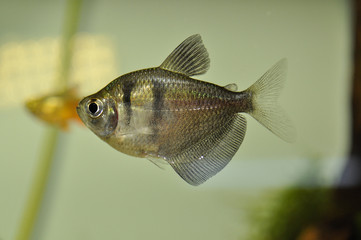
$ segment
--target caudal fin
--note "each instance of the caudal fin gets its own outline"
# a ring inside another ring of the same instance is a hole
[[[286,77],[287,61],[286,59],[282,59],[271,68],[258,80],[250,87],[245,91],[249,91],[252,98],[252,110],[247,112],[259,122],[280,138],[288,142],[293,142],[295,139],[295,130],[290,120],[285,113],[282,108],[278,105],[277,100],[283,87]]]

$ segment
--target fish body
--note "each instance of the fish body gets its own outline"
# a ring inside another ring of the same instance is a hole
[[[229,118],[238,112],[248,109],[247,93],[236,93],[214,84],[193,79],[185,75],[158,68],[150,68],[126,74],[115,80],[103,90],[90,98],[102,99],[108,94],[107,98],[112,99],[114,110],[117,114],[117,120],[110,126],[112,133],[108,135],[108,131],[98,134],[101,138],[120,151],[138,157],[159,157],[166,158],[177,152],[182,152],[207,135],[214,131],[214,127],[227,122]]]
[[[258,81],[245,91],[237,92],[235,84],[230,84],[224,87],[192,78],[192,76],[205,73],[209,67],[209,58],[206,50],[199,35],[193,35],[180,44],[159,67],[140,70],[123,75],[114,80],[98,92],[83,99],[77,108],[78,114],[87,127],[93,131],[96,135],[116,149],[129,155],[151,159],[161,159],[170,164],[174,169],[184,180],[193,185],[199,185],[218,172],[230,161],[243,141],[246,129],[246,119],[239,113],[244,112],[250,114],[276,134],[285,140],[289,140],[287,129],[288,121],[274,104],[284,79],[285,60],[281,61],[277,64]],[[265,110],[262,105],[272,105]],[[271,85],[266,80],[271,77]],[[267,86],[272,87],[271,91],[267,90]],[[281,127],[277,126],[280,121]]]
[[[56,126],[65,131],[69,129],[69,121],[73,120],[81,122],[78,115],[77,116],[76,107],[81,99],[77,95],[75,89],[69,89],[62,92],[51,93],[37,98],[31,99],[26,101],[26,108],[35,116],[45,122],[52,125]]]

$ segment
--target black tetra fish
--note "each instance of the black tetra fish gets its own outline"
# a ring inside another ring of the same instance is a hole
[[[83,99],[77,107],[78,114],[87,127],[93,131],[96,135],[116,149],[128,155],[152,159],[159,158],[170,164],[173,168],[184,180],[193,185],[199,185],[223,169],[235,154],[243,141],[246,129],[246,120],[241,113],[248,113],[275,134],[286,141],[291,141],[294,137],[294,132],[290,122],[276,102],[285,79],[286,60],[281,60],[262,76],[259,80],[246,90],[236,93],[236,84],[230,84],[224,87],[191,78],[191,76],[203,74],[209,69],[210,62],[207,51],[202,42],[200,35],[193,35],[180,44],[159,67],[140,70],[123,75],[114,80],[98,92]]]

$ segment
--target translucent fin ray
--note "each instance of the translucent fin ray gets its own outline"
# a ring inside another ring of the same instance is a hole
[[[199,34],[196,34],[189,37],[180,44],[166,59],[160,66],[160,68],[184,74],[188,76],[200,75],[206,73],[210,65],[210,61],[208,53],[205,47]]]
[[[163,158],[157,157],[148,156],[147,158],[148,160],[159,168],[163,170],[165,169],[165,168],[168,164]]]
[[[221,127],[205,138],[180,154],[168,159],[168,161],[175,171],[187,182],[192,185],[198,185],[204,182],[208,179],[216,174],[225,167],[237,151],[243,140],[246,130],[246,120],[242,115],[236,114],[230,118],[230,120]]]
[[[282,59],[272,67],[257,81],[249,88],[246,90],[251,93],[252,99],[252,110],[248,112],[250,114],[259,122],[280,138],[288,142],[293,142],[296,137],[295,129],[292,123],[286,114],[278,104],[277,100],[284,85],[286,77],[287,61],[286,59]]]

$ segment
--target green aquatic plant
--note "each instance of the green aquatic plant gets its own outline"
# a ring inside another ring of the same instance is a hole
[[[23,240],[30,239],[34,225],[35,225],[37,215],[40,209],[47,182],[58,141],[59,130],[52,126],[48,126],[46,130],[40,155],[37,168],[34,174],[34,178],[30,189],[29,194],[22,216],[20,224],[16,237],[17,240]],[[76,33],[79,20],[81,5],[82,0],[68,0],[67,3],[68,7],[67,7],[62,39],[62,43],[60,51],[60,60],[58,68],[58,74],[54,88],[58,90],[66,90],[68,87],[69,72],[73,49],[73,41],[75,33]]]
[[[293,240],[297,239],[301,232],[308,227],[312,225],[317,225],[322,219],[328,211],[331,205],[330,198],[331,192],[329,188],[324,187],[320,187],[320,180],[316,177],[319,175],[316,167],[305,175],[299,184],[296,184],[289,188],[274,192],[270,195],[266,196],[262,204],[253,205],[249,212],[249,220],[252,226],[250,230],[249,239],[256,240]]]
[[[254,225],[252,230],[250,239],[269,240],[295,240],[301,231],[311,224],[317,224],[328,208],[329,190],[325,188],[306,188],[294,187],[283,191],[271,200],[271,203],[269,203],[260,208],[252,209],[256,212],[251,218]]]

